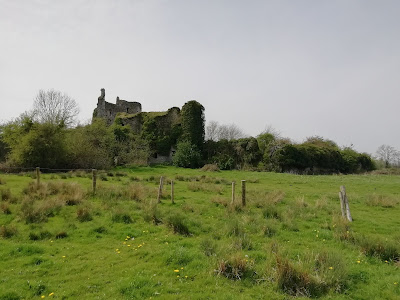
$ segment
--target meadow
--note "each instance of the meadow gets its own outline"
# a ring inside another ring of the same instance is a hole
[[[400,299],[400,176],[382,175],[345,175],[315,176],[239,171],[226,171],[214,172],[159,166],[116,169],[98,174],[96,195],[92,194],[91,174],[81,171],[58,174],[41,174],[41,185],[36,185],[34,173],[0,174],[0,299],[289,299]],[[342,219],[338,194],[340,185],[346,185],[353,222]],[[240,180],[246,180],[246,207],[241,205]],[[157,194],[160,176],[165,178],[161,203],[157,203]],[[236,181],[235,203],[231,202],[231,184]],[[170,196],[170,180],[174,181],[174,204]]]

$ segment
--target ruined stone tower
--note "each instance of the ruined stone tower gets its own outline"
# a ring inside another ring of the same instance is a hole
[[[141,112],[142,110],[141,104],[137,102],[131,102],[124,100],[122,100],[117,97],[116,104],[108,103],[110,102],[105,101],[105,90],[103,87],[101,90],[101,94],[98,99],[97,107],[94,112],[94,117],[104,118],[109,126],[113,122],[115,118],[118,113],[124,113],[132,115]]]

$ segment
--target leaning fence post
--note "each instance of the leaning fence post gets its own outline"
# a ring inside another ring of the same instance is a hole
[[[342,201],[343,201],[342,214],[344,217],[344,207],[346,212],[346,216],[348,220],[348,221],[352,222],[352,217],[350,211],[348,199],[346,193],[346,191],[345,186],[341,186],[340,188],[341,202],[342,205]]]
[[[160,203],[161,203],[162,192],[163,184],[163,176],[161,176],[160,179],[160,183],[159,187],[158,192],[157,202]]]
[[[174,203],[174,181],[171,180],[171,201],[173,205]]]
[[[36,167],[36,182],[38,188],[40,184],[40,167]]]
[[[234,204],[235,198],[235,182],[232,182],[232,197],[231,204]]]
[[[92,183],[93,195],[95,195],[96,191],[96,183],[97,175],[97,171],[96,169],[92,169]]]
[[[242,206],[245,206],[246,204],[246,180],[241,180],[242,192]]]

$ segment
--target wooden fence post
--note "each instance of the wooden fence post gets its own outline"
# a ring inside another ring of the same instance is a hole
[[[92,183],[93,195],[97,194],[96,193],[96,185],[97,175],[97,171],[96,169],[92,169]]]
[[[352,218],[350,211],[349,204],[346,192],[345,186],[341,186],[340,189],[340,194],[342,211],[342,215],[344,218],[344,211],[345,209],[347,219],[351,222],[353,221]],[[343,205],[342,203],[343,201]]]
[[[163,184],[163,176],[161,176],[160,179],[160,183],[159,187],[158,192],[157,202],[160,203],[161,203],[162,192]]]
[[[234,204],[235,198],[235,182],[232,182],[232,197],[231,204]]]
[[[36,182],[38,188],[40,184],[40,167],[36,167]]]
[[[175,181],[171,180],[171,201],[173,205],[174,203],[174,182]]]
[[[246,204],[246,180],[241,180],[242,190],[242,206],[245,206]]]

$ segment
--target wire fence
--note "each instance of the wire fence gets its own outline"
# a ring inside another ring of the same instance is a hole
[[[1,166],[0,164],[0,172],[2,173],[15,174],[25,172],[34,172],[36,171],[38,167],[17,167]],[[45,173],[57,173],[78,172],[88,172],[86,173],[92,172],[93,169],[86,169],[82,168],[78,169],[58,168],[57,169],[49,168],[45,168],[39,167],[40,172]]]

